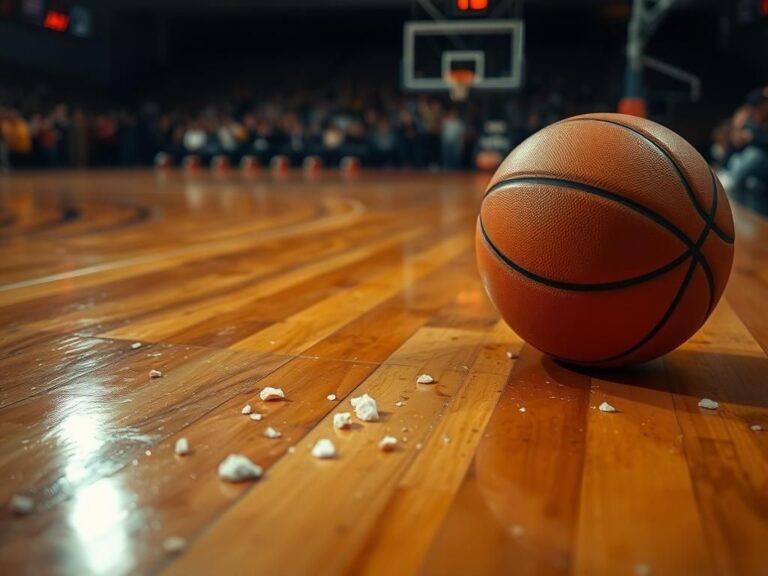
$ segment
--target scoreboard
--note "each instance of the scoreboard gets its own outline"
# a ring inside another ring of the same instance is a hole
[[[0,17],[29,25],[41,27],[51,31],[83,38],[88,38],[94,36],[94,21],[93,10],[80,0],[0,0]]]

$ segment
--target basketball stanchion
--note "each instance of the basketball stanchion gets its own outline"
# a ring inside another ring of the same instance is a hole
[[[200,156],[193,154],[189,154],[191,155],[187,155],[183,158],[182,165],[184,169],[189,172],[194,172],[199,171],[202,166],[202,162]]]
[[[467,100],[470,88],[475,81],[476,75],[474,70],[457,68],[449,70],[444,74],[443,79],[449,86],[451,100],[455,102],[462,102]]]
[[[312,155],[305,158],[302,164],[303,171],[306,176],[311,177],[316,177],[320,175],[322,171],[323,167],[323,163],[322,158],[316,155]]]
[[[354,156],[344,156],[340,162],[340,169],[343,177],[355,177],[359,175],[361,170],[361,164],[360,159]]]
[[[154,162],[154,166],[159,169],[169,169],[173,167],[174,163],[172,156],[164,152],[160,152],[155,155]]]
[[[225,155],[217,155],[212,158],[211,165],[211,169],[216,172],[220,174],[226,173],[230,171],[231,167],[231,161],[229,157]]]
[[[251,155],[244,155],[240,161],[240,168],[244,174],[252,175],[257,173],[260,171],[261,167],[258,157]]]

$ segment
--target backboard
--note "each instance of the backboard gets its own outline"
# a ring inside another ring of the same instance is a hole
[[[524,25],[522,20],[513,19],[459,20],[409,21],[404,24],[402,84],[404,89],[416,91],[449,91],[452,85],[445,79],[450,77],[451,69],[471,70],[474,74],[472,90],[517,90],[523,85],[524,51]]]

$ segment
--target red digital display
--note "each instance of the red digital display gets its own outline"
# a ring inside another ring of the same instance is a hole
[[[761,14],[764,16],[768,16],[768,0],[762,0],[761,3]]]
[[[69,22],[69,18],[66,14],[51,9],[46,15],[43,24],[44,27],[56,31],[63,32],[67,30]]]
[[[458,11],[463,12],[476,12],[483,11],[487,10],[488,6],[488,0],[456,0],[456,7]]]

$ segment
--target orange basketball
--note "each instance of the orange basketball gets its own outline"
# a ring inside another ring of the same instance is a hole
[[[615,366],[647,361],[671,351],[693,335],[709,316],[722,294],[729,276],[733,258],[734,230],[730,206],[720,183],[705,161],[690,144],[670,130],[648,120],[620,114],[590,114],[567,119],[542,129],[514,149],[491,178],[482,203],[476,231],[476,259],[486,290],[505,321],[532,346],[563,361],[600,366]]]

